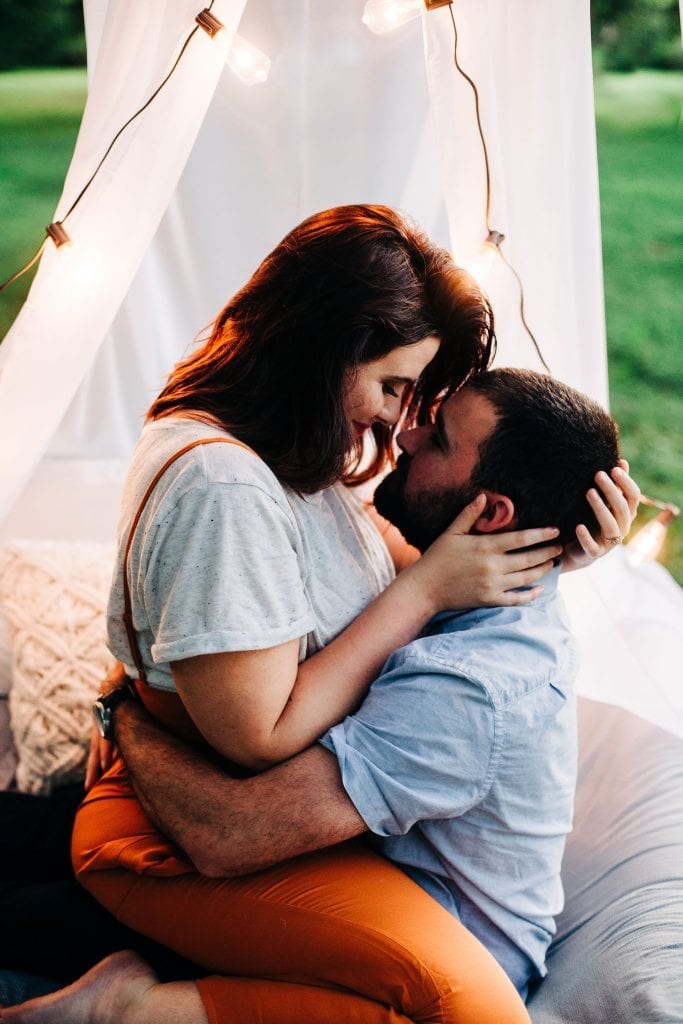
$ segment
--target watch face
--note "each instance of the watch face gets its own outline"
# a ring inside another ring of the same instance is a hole
[[[101,736],[106,739],[110,739],[112,732],[112,717],[111,710],[105,706],[102,700],[97,700],[93,706],[93,715],[97,726]]]

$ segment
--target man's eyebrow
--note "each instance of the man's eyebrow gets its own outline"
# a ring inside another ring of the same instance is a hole
[[[435,421],[435,428],[441,445],[445,452],[450,452],[451,447],[445,428],[441,405],[436,412]]]

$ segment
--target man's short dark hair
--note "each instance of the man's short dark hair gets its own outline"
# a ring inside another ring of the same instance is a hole
[[[553,524],[560,529],[560,539],[565,542],[573,538],[576,525],[583,522],[596,538],[601,531],[585,496],[599,470],[610,471],[619,458],[619,437],[617,424],[598,403],[570,387],[546,375],[520,369],[502,368],[479,374],[469,381],[467,387],[486,397],[496,409],[498,420],[492,435],[481,445],[479,462],[472,475],[472,486],[477,490],[487,489],[507,496],[514,502],[518,526],[522,528]]]

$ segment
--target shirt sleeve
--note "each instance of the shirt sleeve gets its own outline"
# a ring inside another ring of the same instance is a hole
[[[483,686],[473,679],[410,658],[410,645],[391,657],[360,709],[325,734],[320,741],[337,756],[345,790],[372,833],[382,837],[406,834],[417,821],[457,817],[482,800],[490,786],[494,775],[500,736],[496,713]]]
[[[187,490],[158,524],[147,560],[143,583],[144,605],[154,641],[150,651],[156,664],[207,653],[268,648],[305,635],[313,626],[313,617],[305,591],[296,525],[287,511],[268,492],[253,484],[216,481]]]

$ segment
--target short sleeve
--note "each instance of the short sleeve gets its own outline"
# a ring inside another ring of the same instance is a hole
[[[404,835],[418,821],[458,817],[482,800],[491,785],[498,746],[496,713],[484,688],[475,681],[410,657],[410,646],[391,657],[358,712],[327,732],[320,741],[337,756],[344,788],[370,830],[378,836]]]
[[[268,648],[305,635],[313,626],[313,617],[306,597],[297,547],[297,528],[291,516],[273,496],[257,485],[235,482],[213,481],[188,489],[159,522],[146,558],[143,586],[144,605],[154,642],[150,650],[156,664],[207,653]]]

